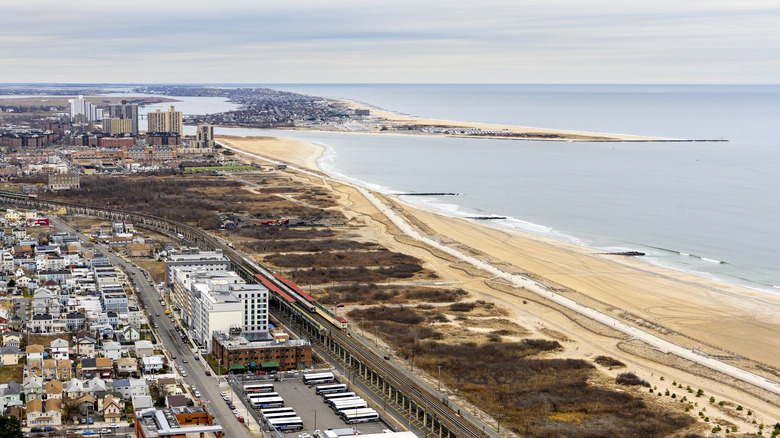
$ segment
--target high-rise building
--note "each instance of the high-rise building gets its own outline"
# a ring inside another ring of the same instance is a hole
[[[111,104],[109,107],[109,117],[114,118],[130,120],[132,125],[130,134],[134,135],[138,135],[138,104],[128,104],[126,100],[123,100],[121,104]]]
[[[214,148],[213,131],[213,126],[209,124],[198,124],[197,127],[197,138],[196,142],[195,147],[200,148]]]
[[[88,121],[94,121],[101,120],[103,116],[103,110],[98,108],[94,105],[84,99],[82,95],[80,95],[75,99],[69,99],[70,113],[70,119],[74,120],[77,116],[82,115]]]
[[[180,136],[183,135],[183,113],[180,111],[176,111],[174,106],[171,106],[169,111],[165,112],[160,111],[159,109],[152,113],[153,112],[147,113],[147,119],[148,123],[147,132],[163,132],[178,133]]]
[[[102,124],[104,133],[111,135],[132,134],[133,130],[132,120],[112,117],[103,119]]]

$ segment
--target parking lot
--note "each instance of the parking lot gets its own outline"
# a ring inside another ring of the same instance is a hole
[[[289,434],[300,434],[304,432],[311,433],[315,430],[354,428],[364,434],[371,433],[380,433],[389,427],[383,421],[351,424],[347,424],[326,404],[321,396],[314,393],[317,385],[307,386],[302,382],[302,372],[296,375],[284,374],[280,381],[269,380],[255,381],[239,381],[243,384],[256,383],[273,383],[274,389],[284,400],[284,406],[294,408],[295,412],[301,419],[303,423],[303,430],[286,432]],[[370,406],[382,414],[382,406]],[[372,400],[363,396],[369,404]],[[350,386],[349,391],[355,391]]]

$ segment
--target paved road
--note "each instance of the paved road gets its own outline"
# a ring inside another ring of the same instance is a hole
[[[774,393],[780,395],[780,383],[766,378],[670,342],[615,318],[553,292],[541,283],[530,278],[500,269],[482,260],[450,247],[422,234],[365,187],[328,177],[322,174],[298,167],[287,166],[292,170],[350,186],[360,191],[366,198],[404,233],[414,239],[455,257],[471,265],[528,290],[563,306],[651,345],[663,352],[667,352],[707,367]],[[262,159],[274,163],[282,163],[262,156],[246,152],[220,143],[224,147],[237,153]]]
[[[166,308],[159,303],[160,295],[138,267],[122,258],[112,253],[102,244],[95,243],[95,250],[106,255],[114,266],[119,267],[128,274],[133,283],[139,299],[143,303],[149,318],[159,324],[157,331],[158,337],[162,343],[165,350],[177,357],[174,364],[183,366],[187,374],[187,378],[182,378],[184,383],[196,387],[202,396],[200,400],[205,401],[209,412],[215,417],[215,422],[227,428],[228,436],[234,437],[254,438],[247,428],[237,420],[221,397],[217,377],[205,375],[206,365],[196,360],[191,346],[181,341],[174,324],[164,313]],[[52,224],[59,229],[66,231],[86,242],[90,241],[89,237],[79,232],[59,219],[52,218]],[[189,363],[182,363],[185,356]]]

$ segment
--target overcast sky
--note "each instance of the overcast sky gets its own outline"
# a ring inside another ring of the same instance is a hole
[[[152,1],[0,0],[0,82],[137,83],[642,83],[780,83],[780,1],[774,0],[501,0],[362,0],[297,1],[235,0],[158,0]]]

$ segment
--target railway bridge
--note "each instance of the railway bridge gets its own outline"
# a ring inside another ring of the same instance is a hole
[[[345,326],[339,326],[333,314],[315,303],[316,311],[312,312],[302,306],[293,297],[298,295],[297,290],[275,276],[269,269],[254,261],[202,230],[164,218],[107,207],[103,208],[81,204],[42,199],[14,192],[0,191],[0,203],[21,207],[43,210],[60,210],[64,208],[67,214],[87,215],[113,221],[128,221],[137,226],[180,237],[205,250],[221,249],[230,260],[235,270],[248,282],[265,284],[271,291],[270,296],[280,315],[326,351],[338,359],[350,375],[359,376],[390,406],[403,413],[408,421],[429,437],[448,438],[476,438],[483,437],[498,438],[500,434],[484,425],[464,409],[453,408],[451,403],[428,385],[399,369],[390,363]]]

